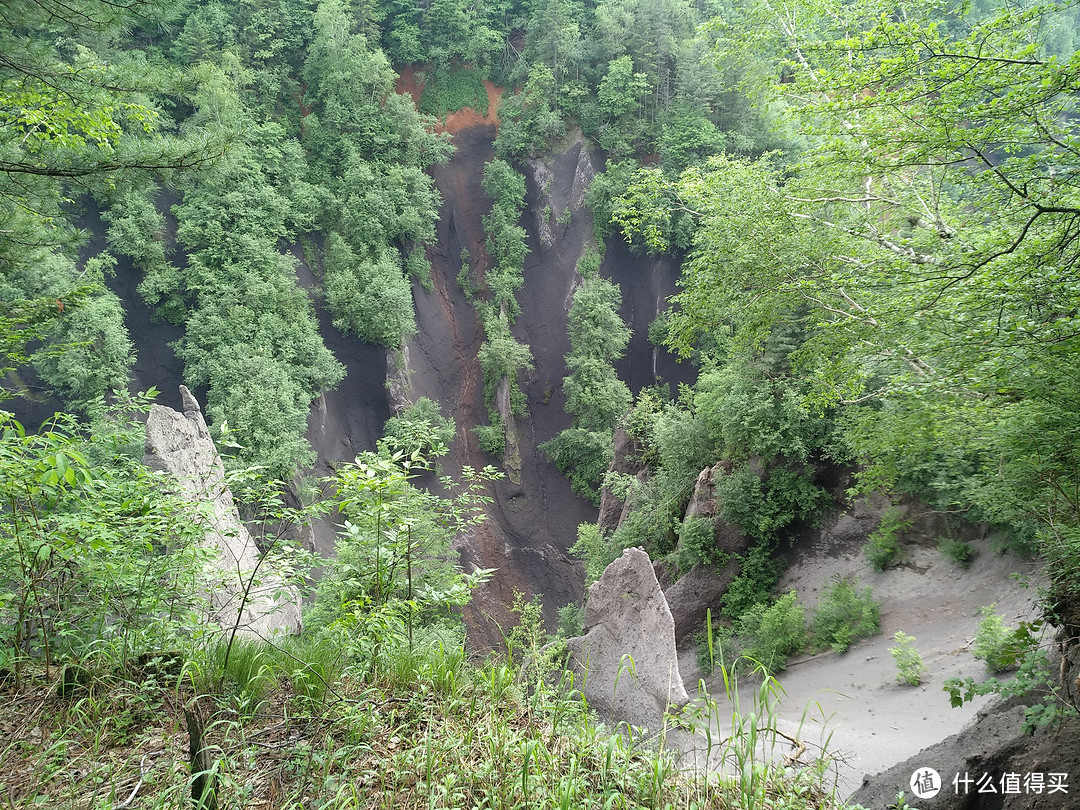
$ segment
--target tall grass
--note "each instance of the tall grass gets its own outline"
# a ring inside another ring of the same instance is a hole
[[[703,690],[698,701],[672,721],[699,734],[712,775],[685,766],[669,743],[669,728],[653,734],[615,733],[591,715],[572,675],[536,681],[526,694],[517,667],[502,657],[471,663],[460,646],[429,636],[410,646],[406,639],[385,638],[374,661],[346,660],[340,644],[327,637],[270,644],[243,642],[234,646],[225,669],[222,650],[211,646],[173,685],[144,688],[120,678],[98,684],[66,699],[51,697],[46,683],[25,705],[41,705],[12,726],[13,710],[0,708],[0,724],[18,729],[0,752],[0,791],[10,807],[177,810],[193,806],[184,709],[196,706],[206,719],[203,744],[211,754],[205,774],[213,779],[218,810],[271,806],[285,810],[478,807],[499,808],[677,808],[838,807],[825,782],[822,759],[792,750],[792,739],[776,729],[775,703],[780,687],[769,677],[748,687],[737,676],[741,662],[721,666],[725,694],[715,698]]]

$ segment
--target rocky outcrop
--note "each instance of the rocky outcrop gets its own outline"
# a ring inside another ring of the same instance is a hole
[[[227,630],[236,626],[242,634],[254,636],[299,632],[301,624],[299,595],[294,587],[287,586],[280,574],[265,569],[255,542],[241,520],[230,491],[225,483],[223,465],[209,434],[200,406],[187,388],[180,385],[183,413],[158,405],[152,406],[146,426],[145,464],[152,469],[164,472],[174,480],[181,496],[191,504],[190,517],[205,527],[205,543],[218,553],[208,567],[205,584],[214,620]]]
[[[890,507],[891,501],[883,495],[877,493],[857,498],[849,508],[835,513],[824,520],[817,532],[820,539],[815,541],[825,548],[844,548],[861,545],[880,524],[885,511]]]
[[[495,403],[502,422],[504,433],[504,444],[503,461],[504,471],[508,480],[517,485],[521,485],[522,456],[518,428],[511,397],[510,380],[503,376],[496,391]]]
[[[639,483],[643,483],[647,475],[646,466],[640,461],[641,449],[636,440],[621,426],[615,429],[613,440],[614,456],[608,471],[623,475],[636,477]],[[601,499],[599,511],[598,524],[602,534],[609,536],[615,531],[628,514],[629,508],[625,501],[616,496],[606,485],[601,491]]]
[[[725,553],[734,555],[743,553],[750,545],[750,538],[737,527],[722,518],[715,494],[716,482],[718,478],[731,472],[731,463],[725,461],[711,467],[707,467],[698,475],[691,498],[684,515],[684,522],[694,518],[707,518],[712,520],[713,524],[716,548]]]
[[[388,352],[386,362],[386,384],[389,404],[392,413],[399,416],[409,407],[413,404],[410,374],[410,364],[409,347],[407,342],[403,342],[397,352]]]
[[[596,170],[593,164],[590,152],[581,140],[582,146],[578,153],[578,159],[575,167],[574,174],[567,206],[574,211],[580,210],[585,203],[585,196],[596,175]]]
[[[691,638],[693,634],[704,627],[707,613],[711,609],[715,622],[719,612],[720,600],[741,568],[738,559],[732,559],[725,566],[697,565],[680,578],[664,592],[673,620],[676,643],[680,646]]]
[[[679,670],[672,615],[655,575],[648,555],[642,549],[626,549],[620,558],[609,565],[602,576],[588,591],[584,625],[586,632],[584,636],[568,640],[571,667],[576,672],[589,705],[604,719],[658,730],[668,708],[682,706],[689,700]]]
[[[550,157],[529,159],[525,161],[533,183],[539,194],[538,204],[532,206],[535,222],[535,230],[543,252],[549,250],[567,229],[566,225],[584,206],[586,193],[597,173],[588,147],[580,131],[575,129],[568,137],[566,147]],[[572,178],[570,184],[556,182],[556,178],[563,178],[569,174]]]

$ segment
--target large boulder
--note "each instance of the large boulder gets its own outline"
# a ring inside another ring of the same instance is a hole
[[[250,636],[266,636],[278,633],[298,633],[301,627],[300,600],[296,587],[288,586],[279,573],[269,570],[262,561],[254,540],[241,520],[230,491],[225,482],[223,465],[210,436],[199,404],[185,386],[180,386],[184,413],[159,405],[152,406],[147,422],[144,464],[152,469],[163,472],[174,480],[181,496],[191,504],[190,517],[205,527],[205,543],[217,552],[206,573],[205,585],[214,620],[227,630],[237,627],[240,634]]]
[[[823,521],[819,531],[820,541],[823,548],[847,548],[864,544],[870,533],[878,528],[886,511],[892,506],[891,501],[885,496],[879,493],[857,498],[848,509],[836,513]]]
[[[604,719],[658,730],[668,707],[682,707],[689,700],[680,674],[675,644],[674,621],[648,556],[642,549],[626,549],[620,558],[609,565],[599,580],[590,587],[587,598],[584,636],[568,640],[571,668],[576,672],[589,705]]]

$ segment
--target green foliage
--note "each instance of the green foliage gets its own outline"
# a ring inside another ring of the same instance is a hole
[[[732,621],[736,621],[757,604],[766,603],[771,597],[783,569],[782,561],[773,556],[768,546],[764,544],[759,544],[752,547],[741,556],[739,572],[729,585],[721,599],[723,615]]]
[[[211,159],[219,152],[223,140],[210,132],[177,134],[166,108],[190,101],[193,79],[149,60],[123,33],[137,21],[163,21],[170,15],[162,4],[116,4],[86,0],[72,6],[47,8],[35,3],[19,2],[5,6],[5,24],[0,36],[0,50],[5,56],[0,71],[0,219],[4,223],[0,241],[1,288],[20,275],[47,276],[61,263],[71,266],[81,237],[74,225],[74,199],[89,192],[102,194],[130,182],[138,182],[153,172],[194,166]],[[59,299],[71,303],[82,282],[75,276],[68,276],[44,296],[26,289],[20,296],[0,295],[0,315],[20,325],[30,302],[54,304]],[[20,335],[30,341],[49,330],[40,320],[41,333]]]
[[[504,316],[487,318],[485,325],[486,337],[479,350],[477,358],[484,372],[485,393],[490,413],[497,411],[496,402],[499,390],[504,380],[509,390],[509,403],[512,414],[524,415],[525,401],[519,385],[519,373],[533,369],[532,354],[528,346],[516,339],[510,331],[509,319]]]
[[[482,218],[487,237],[487,250],[496,264],[485,273],[484,278],[488,300],[480,302],[476,297],[481,291],[472,284],[465,251],[459,277],[467,296],[471,297],[485,331],[485,338],[478,353],[478,360],[484,373],[485,398],[492,425],[475,427],[483,449],[494,455],[502,455],[507,447],[503,419],[511,414],[501,414],[500,408],[508,405],[510,413],[521,416],[525,411],[525,398],[519,383],[520,372],[532,369],[532,354],[529,347],[516,339],[509,329],[520,309],[515,297],[523,282],[524,262],[527,252],[525,231],[517,224],[524,208],[525,190],[524,178],[502,159],[496,159],[485,164],[482,185],[493,201],[491,212]],[[509,402],[499,402],[503,385]]]
[[[812,411],[839,404],[849,411],[841,423],[848,457],[860,464],[859,488],[915,495],[937,507],[1012,528],[1018,535],[1036,538],[1049,562],[1055,598],[1075,598],[1078,561],[1077,445],[1074,434],[1077,288],[1063,277],[1075,263],[1071,236],[1078,211],[1073,176],[1078,157],[1070,145],[1078,97],[1066,91],[1075,54],[1061,51],[1063,27],[1075,26],[1075,9],[1060,3],[1027,7],[924,4],[899,14],[894,5],[826,10],[816,2],[800,2],[791,13],[762,1],[716,17],[708,27],[717,40],[713,64],[736,72],[761,109],[786,109],[784,128],[804,132],[803,153],[752,159],[716,155],[676,177],[653,169],[640,173],[614,205],[613,220],[657,250],[676,244],[679,219],[693,221],[692,243],[670,324],[668,343],[687,357],[718,333],[730,335],[732,349],[755,352],[778,325],[802,328],[804,340],[791,357],[790,373],[800,380],[799,395]],[[893,552],[895,536],[880,535],[876,564],[886,565]]]
[[[470,107],[484,117],[488,113],[488,96],[479,74],[474,70],[466,68],[459,68],[446,71],[437,71],[426,76],[419,106],[421,112],[436,116],[442,116]]]
[[[1002,672],[1016,667],[1024,650],[1022,641],[1014,630],[1005,622],[1004,617],[995,612],[996,603],[980,609],[981,618],[974,640],[973,653],[976,658],[985,662],[988,670],[994,673]]]
[[[610,433],[586,430],[581,428],[570,428],[561,432],[547,442],[542,443],[538,447],[563,475],[569,478],[573,491],[586,498],[595,506],[600,506],[600,484],[613,458],[613,447]]]
[[[729,474],[717,477],[715,489],[718,502],[722,504],[721,513],[724,519],[737,526],[753,539],[766,540],[774,538],[780,531],[796,521],[815,521],[829,501],[828,493],[814,484],[806,474],[781,467],[771,472],[765,479],[748,467],[744,467]]]
[[[452,417],[443,417],[439,404],[427,397],[420,397],[417,402],[409,406],[398,416],[391,417],[386,423],[383,441],[390,450],[400,452],[407,456],[417,454],[429,460],[446,454],[456,432],[456,426]]]
[[[877,571],[881,571],[896,562],[901,553],[900,536],[911,525],[911,521],[904,518],[904,511],[901,507],[891,506],[883,513],[881,523],[869,536],[864,551],[872,567]]]
[[[555,77],[546,65],[531,65],[528,72],[528,78],[522,89],[504,98],[500,107],[500,124],[495,143],[496,154],[505,159],[523,158],[535,155],[546,146],[565,133],[565,124],[554,106],[556,85]]]
[[[728,139],[700,108],[696,108],[688,104],[679,104],[673,106],[664,116],[657,142],[662,164],[665,170],[675,176],[691,165],[700,165],[710,155],[723,151]]]
[[[634,178],[638,163],[630,159],[619,162],[609,162],[604,171],[597,174],[586,192],[585,201],[593,215],[594,230],[597,241],[601,242],[612,233],[617,224],[614,219],[616,208],[616,201],[626,190]]]
[[[927,670],[920,653],[914,645],[915,638],[899,630],[894,636],[896,646],[890,647],[889,651],[896,663],[898,671],[897,679],[900,683],[915,686],[920,684]]]
[[[835,578],[831,585],[823,591],[814,616],[813,631],[815,644],[821,647],[831,647],[835,653],[844,653],[855,640],[877,634],[880,630],[880,609],[871,592],[871,588],[867,586],[860,592],[849,578]]]
[[[370,342],[392,348],[398,348],[416,332],[411,288],[393,254],[384,254],[376,261],[361,260],[343,240],[332,234],[327,238],[325,283],[327,306],[335,313],[334,325],[343,332],[352,333]]]
[[[51,335],[50,344],[35,354],[34,363],[39,375],[66,402],[83,410],[89,403],[116,389],[126,389],[129,371],[134,361],[133,346],[124,322],[122,305],[111,291],[101,290],[59,322]],[[88,261],[86,271],[93,277],[95,269],[100,276],[102,262],[110,267],[115,261],[106,256]],[[57,346],[66,347],[58,351]]]
[[[631,332],[618,315],[621,294],[617,286],[593,273],[585,278],[574,294],[568,322],[570,352],[567,356],[568,375],[563,381],[567,412],[573,416],[572,426],[541,446],[548,457],[571,481],[574,490],[599,506],[601,481],[613,457],[612,434],[616,423],[630,407],[632,399],[629,388],[616,376],[613,363],[624,353]]]
[[[180,501],[163,488],[157,478],[136,461],[117,452],[127,443],[127,435],[141,431],[137,421],[124,407],[148,408],[148,404],[136,400],[114,408],[106,416],[115,423],[112,431],[89,436],[70,416],[57,415],[41,434],[29,435],[6,413],[0,426],[0,492],[6,507],[0,519],[0,600],[4,607],[5,626],[0,627],[0,659],[19,681],[29,660],[43,660],[46,665],[91,658],[123,666],[143,649],[188,649],[207,633],[205,598],[197,593],[210,552],[199,544],[203,530]]]
[[[136,186],[121,190],[109,196],[107,210],[102,212],[102,219],[108,224],[107,241],[111,252],[125,255],[146,272],[159,272],[167,267],[167,261],[164,236],[165,219],[156,206],[154,188]]]
[[[975,549],[967,542],[962,540],[945,537],[940,537],[937,542],[937,546],[943,555],[950,559],[955,563],[965,569],[969,567],[975,555]]]
[[[716,546],[714,524],[712,518],[697,517],[686,519],[680,526],[678,534],[679,538],[676,559],[680,574],[684,574],[697,564],[707,565],[722,562],[725,556]]]
[[[441,497],[414,486],[410,480],[427,467],[427,460],[417,449],[408,455],[382,448],[380,452],[360,454],[355,462],[340,469],[331,483],[336,490],[337,509],[346,518],[336,546],[337,558],[319,583],[316,601],[304,622],[313,629],[326,628],[331,634],[352,627],[360,637],[368,633],[376,647],[381,625],[398,628],[411,638],[415,623],[430,622],[468,601],[472,589],[482,583],[491,572],[480,569],[469,574],[462,572],[450,545],[454,535],[483,520],[482,507],[490,499],[482,494],[485,483],[499,476],[491,467],[477,472],[465,466],[459,483],[446,478],[441,482],[448,496]]]
[[[757,368],[745,363],[733,363],[704,373],[697,383],[694,402],[700,416],[718,443],[731,455],[737,458],[756,456],[767,458],[782,456],[792,462],[805,462],[819,443],[823,420],[808,411],[800,397],[797,387],[787,380],[770,380]]]
[[[944,688],[949,693],[951,706],[958,707],[978,696],[996,694],[1005,700],[1022,694],[1029,705],[1025,711],[1024,733],[1031,734],[1037,729],[1059,721],[1063,715],[1075,716],[1075,707],[1065,705],[1058,697],[1058,668],[1051,666],[1045,649],[1040,648],[1040,638],[1044,628],[1040,620],[1035,622],[1022,622],[1015,630],[1013,639],[1017,651],[1014,663],[1017,668],[1015,676],[1005,679],[994,677],[979,682],[972,678],[951,678],[945,681]]]
[[[606,567],[614,560],[617,555],[612,553],[611,545],[606,541],[596,523],[583,523],[578,526],[576,542],[570,547],[570,552],[583,561],[585,566],[585,586],[587,587],[599,579]]]
[[[773,673],[783,670],[790,655],[799,652],[807,643],[807,634],[804,607],[797,601],[797,594],[793,589],[769,605],[759,603],[744,613],[736,624],[736,632],[739,637],[750,641],[741,654],[763,666],[768,672]]]
[[[612,282],[602,278],[594,272],[587,275],[575,292],[568,318],[568,333],[572,357],[616,360],[624,354],[632,330],[618,316],[622,298],[620,288]]]
[[[493,417],[493,425],[478,425],[472,429],[476,435],[480,449],[492,456],[501,457],[505,451],[505,429],[501,421]]]
[[[583,635],[583,625],[585,613],[585,606],[575,603],[569,603],[558,610],[559,621],[558,634],[563,638],[573,638]]]
[[[524,260],[528,253],[525,230],[518,224],[525,206],[525,178],[503,160],[497,159],[485,164],[482,185],[493,201],[491,212],[483,217],[484,228],[487,235],[487,249],[496,266],[487,271],[485,280],[492,295],[493,310],[501,317],[505,311],[511,323],[520,310],[514,297],[523,282]]]
[[[716,459],[716,447],[711,441],[704,423],[694,411],[668,404],[650,418],[651,430],[647,441],[653,445],[660,470],[666,472],[679,486],[680,498],[688,497],[700,470],[709,465]]]
[[[662,470],[641,484],[635,482],[628,488],[626,502],[630,508],[629,514],[612,536],[611,540],[615,548],[620,550],[641,545],[654,558],[660,558],[674,550],[676,543],[676,531],[681,522],[684,508],[690,490],[684,479],[673,476]]]
[[[776,599],[766,596],[746,609],[730,626],[712,627],[711,612],[707,618],[705,631],[696,636],[698,662],[706,673],[712,672],[715,665],[720,664],[726,672],[733,672],[741,659],[746,659],[754,669],[763,668],[766,673],[775,673],[785,669],[788,658],[804,649],[808,643],[805,609],[797,600],[797,593],[793,590]]]
[[[697,632],[694,637],[696,662],[705,675],[711,675],[719,665],[723,671],[731,671],[746,647],[745,641],[737,637],[732,627],[720,625],[713,629],[711,640],[707,629]],[[710,618],[706,626],[712,626]]]
[[[681,403],[632,415],[630,421],[643,447],[643,457],[654,462],[663,490],[672,503],[685,503],[701,470],[711,466],[715,497],[723,519],[757,541],[773,541],[795,523],[813,524],[832,501],[828,492],[816,483],[810,460],[820,454],[827,431],[826,420],[807,411],[794,390],[784,388],[780,380],[770,380],[764,372],[773,355],[767,354],[754,364],[738,359],[703,373],[693,391],[685,391]]]
[[[603,257],[599,252],[593,249],[587,249],[581,255],[576,265],[576,270],[584,279],[588,279],[598,274],[602,263]]]
[[[543,606],[539,595],[527,600],[521,592],[515,590],[513,602],[509,609],[518,619],[517,625],[513,627],[505,639],[508,651],[508,658],[515,661],[526,662],[533,676],[544,676],[556,669],[565,650],[565,645],[558,644],[548,645],[549,637],[545,629],[543,617]]]

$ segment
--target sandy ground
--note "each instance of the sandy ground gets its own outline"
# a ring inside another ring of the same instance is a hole
[[[778,679],[783,692],[777,705],[778,729],[805,741],[810,747],[823,746],[836,758],[834,768],[840,795],[847,796],[860,786],[863,775],[877,773],[950,736],[969,723],[991,697],[980,698],[960,708],[952,708],[942,683],[949,677],[988,677],[984,664],[974,659],[970,647],[980,618],[979,608],[993,603],[1011,623],[1036,616],[1035,564],[1008,553],[998,554],[993,538],[976,541],[977,557],[965,571],[933,548],[908,545],[903,565],[878,573],[869,568],[859,548],[829,548],[823,543],[803,551],[779,583],[784,591],[795,587],[811,615],[819,591],[833,576],[850,577],[871,587],[882,608],[882,635],[858,643],[841,656],[830,652],[795,659]],[[896,664],[888,651],[898,630],[912,635],[929,671],[919,687],[898,685]],[[680,663],[692,695],[699,680],[691,652]],[[702,765],[702,741],[682,738],[681,745]],[[730,727],[730,704],[722,700],[720,732],[725,737]],[[723,695],[723,685],[715,676],[706,682],[712,695]],[[790,747],[782,739],[776,753],[785,755]],[[753,689],[743,689],[744,709]]]

